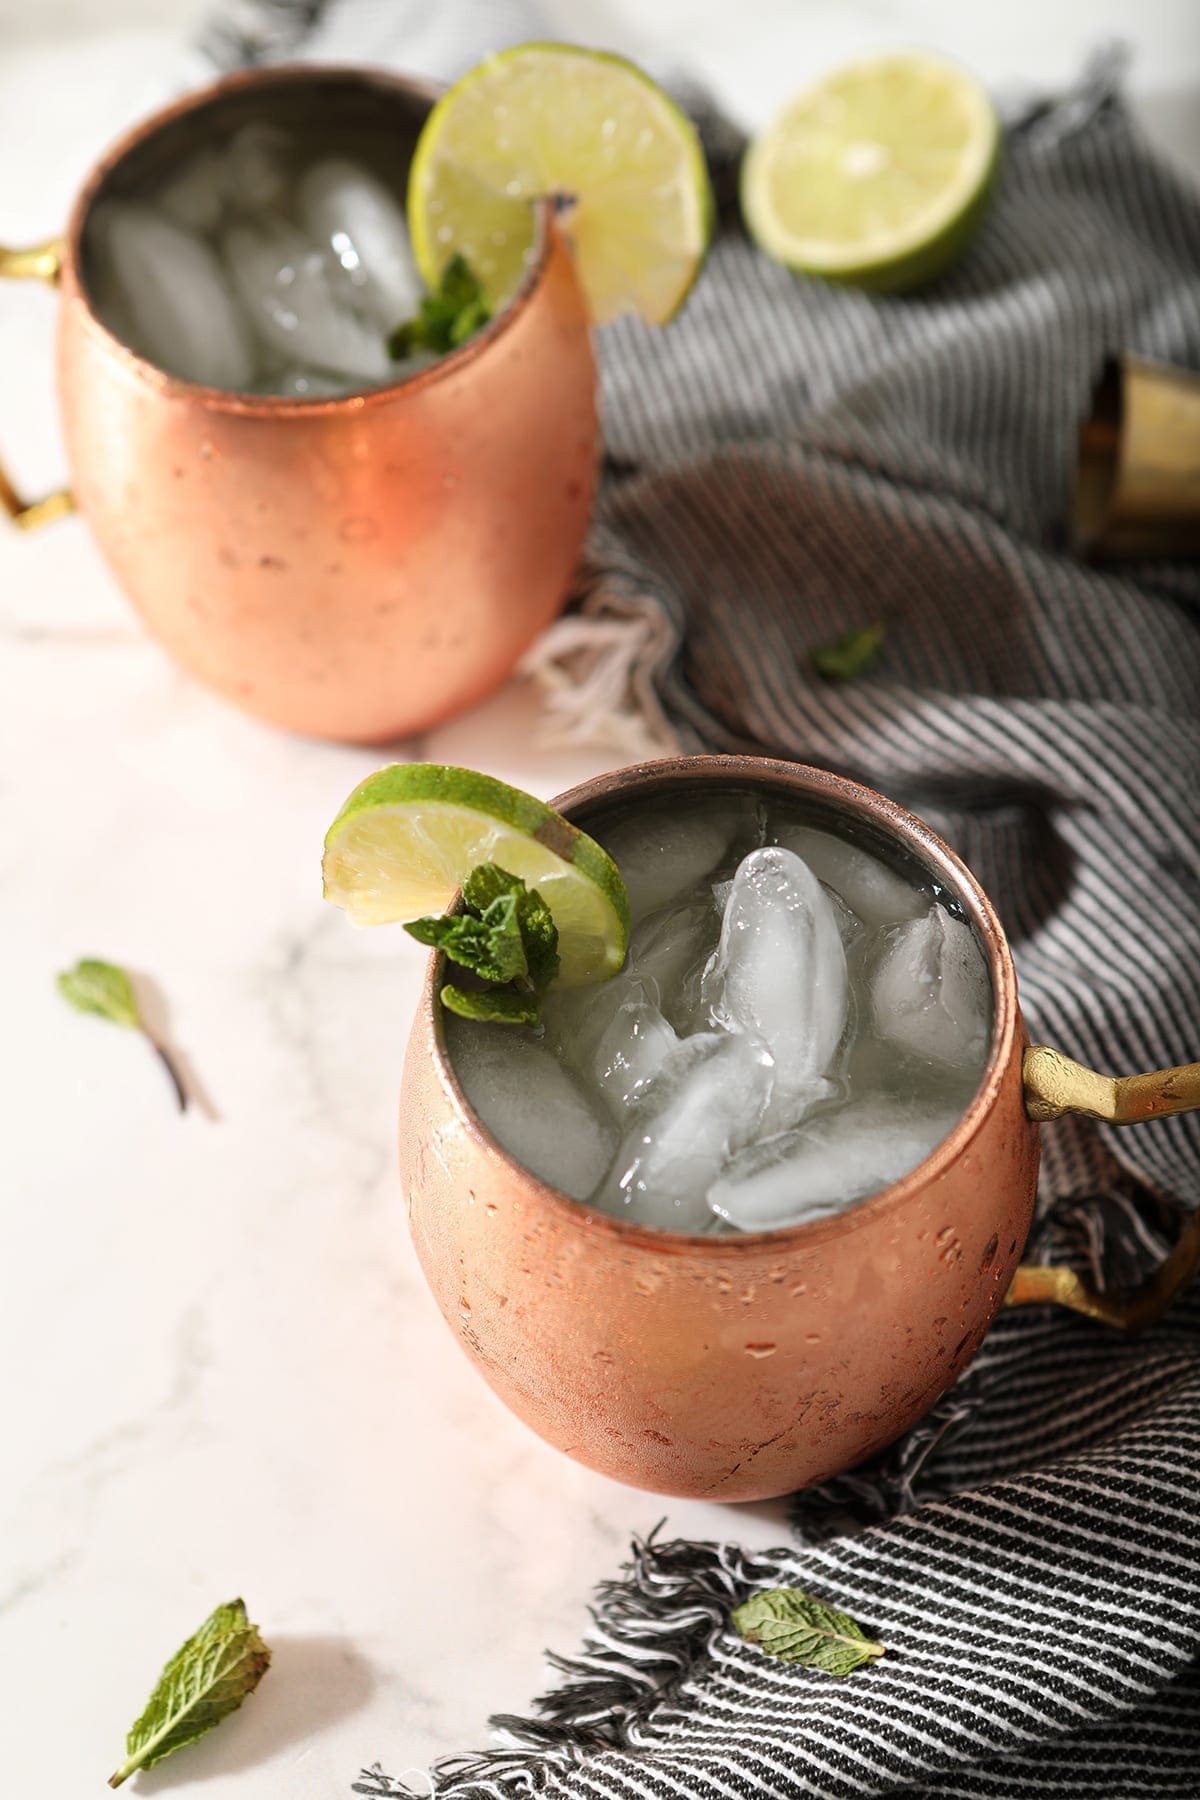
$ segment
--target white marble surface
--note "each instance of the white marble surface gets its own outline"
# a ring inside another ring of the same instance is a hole
[[[483,1742],[488,1711],[521,1709],[541,1684],[541,1647],[575,1643],[592,1581],[613,1571],[629,1536],[666,1515],[670,1531],[766,1544],[782,1536],[782,1510],[665,1503],[589,1475],[541,1445],[499,1407],[468,1365],[425,1294],[403,1227],[392,1148],[400,1057],[421,969],[416,949],[390,933],[355,935],[317,897],[320,833],[344,794],[378,755],[282,738],[231,712],[171,669],[134,623],[77,520],[36,538],[0,531],[0,735],[4,1146],[0,1230],[0,1752],[4,1794],[98,1795],[161,1660],[216,1601],[243,1592],[275,1649],[275,1665],[252,1704],[203,1744],[136,1785],[256,1800],[326,1800],[376,1756],[395,1772]],[[0,241],[17,241],[53,230],[83,169],[104,141],[158,90],[189,4],[108,6],[103,33],[83,2],[0,6]],[[1140,104],[1181,161],[1200,164],[1178,96],[1200,86],[1195,5],[1091,6],[1004,8],[1004,40],[960,6],[862,3],[807,12],[816,63],[870,38],[937,40],[999,79],[1060,79],[1090,40],[1119,26],[1141,42]],[[666,0],[660,35],[686,44],[747,117],[769,109],[800,59],[800,10],[775,0],[739,7]],[[123,961],[149,978],[214,1116],[176,1117],[159,1070],[139,1040],[70,1013],[54,995],[53,972],[88,952]],[[53,481],[61,465],[49,394],[50,298],[36,290],[0,294],[0,446],[32,490]],[[427,740],[427,755],[478,764],[548,795],[606,760],[537,750],[535,700],[517,687]],[[561,3],[555,12],[620,43],[633,8]]]

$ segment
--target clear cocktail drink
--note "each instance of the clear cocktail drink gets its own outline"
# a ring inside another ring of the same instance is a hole
[[[686,1233],[773,1229],[827,1216],[905,1176],[945,1138],[975,1093],[984,1066],[993,1010],[986,961],[958,902],[916,862],[902,867],[894,846],[839,834],[787,799],[731,789],[671,800],[654,799],[590,822],[589,829],[617,861],[629,889],[633,929],[626,966],[615,979],[591,987],[552,990],[538,1032],[447,1018],[447,1048],[466,1095],[494,1137],[532,1171],[574,1198],[641,1224]]]

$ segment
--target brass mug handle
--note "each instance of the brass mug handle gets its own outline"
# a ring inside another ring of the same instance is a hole
[[[1045,1122],[1073,1112],[1121,1126],[1200,1109],[1200,1063],[1122,1077],[1103,1075],[1044,1045],[1026,1049],[1022,1066],[1026,1109],[1032,1119]],[[1141,1288],[1119,1296],[1105,1295],[1069,1268],[1028,1265],[1019,1266],[1006,1298],[1006,1305],[1057,1304],[1126,1331],[1136,1331],[1155,1320],[1200,1271],[1200,1207],[1190,1215],[1176,1244],[1152,1277]]]
[[[68,489],[61,489],[35,501],[23,500],[0,462],[0,505],[18,527],[24,530],[34,530],[74,511],[74,501]],[[64,242],[60,237],[26,249],[11,249],[0,246],[0,279],[37,279],[50,287],[57,284],[63,260]]]

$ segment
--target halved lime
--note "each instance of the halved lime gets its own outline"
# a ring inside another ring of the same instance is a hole
[[[496,308],[509,298],[522,278],[534,234],[533,200],[550,196],[561,203],[559,224],[571,243],[593,318],[600,323],[629,310],[661,324],[677,311],[697,274],[712,232],[713,204],[702,148],[692,123],[649,77],[621,57],[564,44],[534,43],[504,51],[480,63],[442,97],[425,123],[410,170],[407,211],[413,249],[422,274],[432,287],[455,252],[465,257]]]
[[[372,774],[352,792],[326,835],[323,868],[325,897],[345,910],[352,923],[364,926],[407,921],[444,910],[472,868],[492,861],[540,891],[559,931],[560,983],[571,986],[603,980],[617,972],[624,962],[629,932],[629,902],[620,872],[602,847],[541,801],[486,774],[446,765],[401,763]]]
[[[864,59],[835,72],[796,98],[753,143],[742,166],[742,213],[753,237],[770,256],[796,270],[881,291],[899,291],[932,279],[960,255],[980,222],[998,160],[1000,134],[996,111],[986,91],[971,75],[945,59],[921,52],[898,52]]]

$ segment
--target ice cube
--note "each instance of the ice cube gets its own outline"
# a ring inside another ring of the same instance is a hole
[[[627,966],[632,975],[651,984],[661,1010],[676,1030],[687,1032],[709,1022],[702,1011],[700,984],[704,966],[716,943],[721,921],[714,907],[700,900],[661,909],[643,918],[632,931]]]
[[[206,243],[153,208],[140,202],[111,199],[96,209],[88,229],[95,279],[95,302],[102,318],[110,315],[123,336],[128,332],[132,346],[164,371],[201,384],[229,390],[245,390],[254,379],[256,358],[250,332],[234,300],[217,257]]]
[[[392,370],[383,334],[337,300],[326,258],[303,233],[280,221],[232,224],[223,235],[223,255],[233,283],[264,347],[299,363],[340,373],[367,383],[386,381]]]
[[[984,959],[969,926],[936,903],[922,918],[891,926],[884,934],[878,957],[869,975],[872,1021],[876,1032],[912,1055],[965,1070],[981,1064],[990,1025],[990,987]]]
[[[223,196],[233,206],[249,212],[278,211],[286,205],[291,181],[291,168],[297,152],[296,141],[280,127],[252,121],[237,131],[230,140],[223,156]]]
[[[412,257],[404,214],[383,183],[359,165],[338,158],[316,162],[301,178],[296,192],[299,218],[310,237],[333,255],[347,282],[368,299],[380,327],[385,332],[416,315],[425,288]]]
[[[213,233],[220,222],[224,207],[225,158],[213,147],[205,147],[194,153],[161,185],[156,198],[158,206],[174,221],[189,230],[200,233]]]
[[[947,1134],[960,1115],[959,1109],[942,1105],[901,1105],[874,1100],[855,1103],[815,1116],[801,1126],[758,1141],[733,1158],[708,1191],[709,1204],[720,1218],[745,1232],[776,1229],[833,1214],[892,1183],[917,1166]]]
[[[784,825],[776,834],[779,844],[799,855],[819,878],[839,895],[851,912],[872,929],[920,916],[929,906],[929,896],[871,852],[834,834],[803,825]]]
[[[447,1017],[446,1028],[453,1066],[466,1096],[491,1133],[513,1157],[548,1184],[575,1199],[585,1200],[606,1173],[617,1143],[617,1129],[546,1046],[512,1028]]]
[[[632,1105],[643,1099],[668,1055],[680,1040],[655,1003],[644,982],[634,981],[603,1033],[593,1055],[593,1071],[603,1093],[618,1117]]]
[[[756,1131],[771,1091],[772,1063],[762,1047],[746,1037],[719,1033],[702,1033],[681,1041],[663,1060],[621,1143],[608,1174],[594,1196],[594,1203],[605,1210],[656,1228],[688,1233],[707,1229],[712,1219],[705,1195],[733,1149],[745,1144]]]
[[[846,1023],[848,992],[846,960],[834,909],[824,888],[800,857],[781,847],[755,850],[739,864],[725,912],[719,944],[704,973],[703,990],[715,1023],[761,1041],[774,1059],[775,1073],[767,1126],[776,1130],[795,1122],[821,1093],[821,1082],[836,1052]]]
[[[739,818],[735,806],[728,804],[711,804],[704,808],[686,807],[674,815],[657,810],[620,819],[604,831],[603,844],[617,864],[625,881],[635,922],[690,893],[716,868],[730,847]]]

